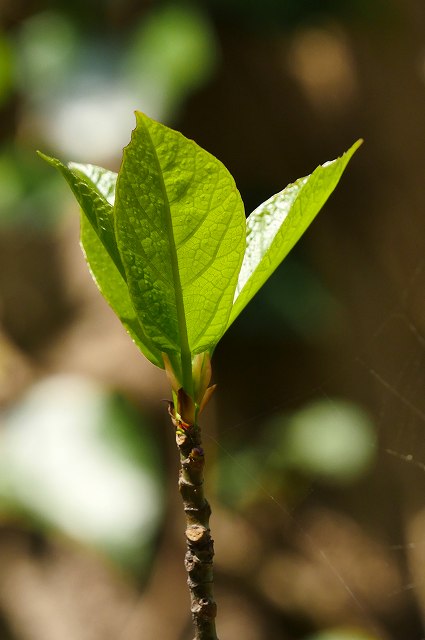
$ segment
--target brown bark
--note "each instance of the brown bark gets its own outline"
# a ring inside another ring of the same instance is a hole
[[[213,595],[213,563],[214,549],[209,526],[209,520],[211,512],[210,506],[204,495],[203,484],[205,458],[201,443],[200,428],[196,425],[185,425],[184,429],[177,425],[176,432],[176,441],[180,454],[181,465],[179,479],[179,488],[183,501],[186,523],[186,536],[187,550],[185,558],[185,565],[188,576],[188,582],[190,593],[192,618],[196,632],[194,640],[217,640],[215,621],[217,607]]]

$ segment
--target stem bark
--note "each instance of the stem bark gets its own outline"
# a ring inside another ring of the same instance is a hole
[[[176,441],[180,455],[179,490],[182,497],[186,521],[186,539],[187,549],[185,557],[185,565],[188,576],[188,582],[190,593],[192,618],[196,632],[194,640],[218,640],[215,625],[217,607],[213,595],[213,564],[214,548],[209,526],[209,520],[211,513],[211,508],[205,497],[203,488],[205,459],[202,447],[200,428],[196,425],[185,425],[184,429],[176,428]]]

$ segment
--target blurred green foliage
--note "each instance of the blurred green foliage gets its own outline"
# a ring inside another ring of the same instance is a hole
[[[217,478],[219,494],[227,504],[241,507],[260,498],[262,487],[267,486],[270,490],[285,493],[304,488],[313,482],[342,487],[355,482],[363,477],[371,467],[375,453],[375,432],[373,423],[367,413],[353,403],[337,399],[323,398],[304,406],[290,414],[277,415],[272,421],[257,425],[255,447],[250,443],[243,448],[239,444],[233,449],[231,443],[224,442],[225,453],[220,457],[220,470]]]
[[[11,226],[26,227],[27,231],[32,230],[37,230],[41,231],[50,229],[62,215],[70,200],[63,192],[59,181],[51,178],[35,156],[32,150],[22,146],[9,144],[0,147],[0,227]],[[60,208],[57,203],[61,202]]]
[[[13,72],[12,68],[13,54],[11,46],[5,36],[0,32],[0,107],[8,99],[13,86]]]
[[[161,119],[169,119],[174,117],[188,95],[208,81],[216,67],[218,54],[218,48],[212,28],[206,16],[196,9],[176,3],[156,8],[148,20],[140,23],[132,35],[128,49],[124,56],[123,71],[131,85],[140,89],[141,93],[148,93],[151,101],[156,95],[155,111],[161,115]]]
[[[283,421],[277,421],[271,428],[280,439],[273,451],[270,462],[271,466],[278,469],[286,465],[310,476],[338,484],[354,481],[363,475],[371,465],[375,444],[373,424],[368,415],[355,404],[338,400],[324,399],[308,404]]]
[[[16,71],[16,83],[19,89],[26,94],[27,98],[31,101],[37,96],[42,99],[43,103],[69,81],[69,75],[74,72],[77,63],[83,64],[79,51],[83,44],[78,32],[77,26],[64,15],[57,12],[48,11],[36,14],[23,23],[14,38],[14,48]]]
[[[96,161],[110,160],[127,142],[132,123],[132,111],[140,108],[158,119],[172,120],[188,95],[210,78],[216,66],[218,51],[213,31],[207,17],[196,8],[178,3],[174,5],[160,4],[147,13],[143,12],[119,37],[112,31],[106,31],[99,38],[94,25],[88,29],[88,13],[71,15],[56,4],[25,18],[5,34],[0,33],[0,106],[8,107],[15,98],[19,100],[18,119],[10,123],[0,143],[0,225],[29,224],[32,228],[49,227],[66,209],[69,201],[53,175],[32,161],[35,148],[54,149],[56,154],[76,154],[76,158],[88,156]],[[86,28],[80,28],[83,19]]]

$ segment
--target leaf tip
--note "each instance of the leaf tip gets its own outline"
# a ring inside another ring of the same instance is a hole
[[[47,163],[53,167],[57,169],[63,173],[69,168],[63,164],[59,159],[49,156],[38,150],[36,152],[39,157]]]
[[[364,138],[360,138],[354,142],[351,146],[343,155],[343,157],[348,157],[349,160],[364,142]]]
[[[134,112],[136,120],[136,124],[137,126],[141,124],[146,123],[146,120],[149,120],[148,116],[143,112],[139,110],[135,110]]]
[[[352,146],[352,148],[353,152],[354,152],[365,142],[363,138],[359,138]]]
[[[36,154],[43,160],[49,164],[53,166],[57,166],[58,160],[49,156],[45,154],[39,150],[36,150]]]

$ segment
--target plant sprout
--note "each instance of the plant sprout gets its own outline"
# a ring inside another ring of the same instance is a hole
[[[347,164],[362,141],[357,142],[339,158],[318,167],[311,175],[301,178],[263,203],[246,218],[243,203],[232,176],[220,161],[183,135],[137,112],[137,123],[128,146],[124,149],[122,164],[118,174],[90,164],[62,164],[59,160],[39,154],[60,171],[70,186],[81,208],[81,243],[91,273],[98,287],[142,353],[155,365],[164,369],[171,384],[172,396],[169,407],[181,463],[179,482],[185,512],[187,550],[185,559],[196,640],[217,640],[215,624],[216,606],[213,595],[213,544],[209,524],[211,510],[203,491],[204,461],[199,417],[215,389],[211,382],[211,356],[221,337],[290,251],[334,190]]]

